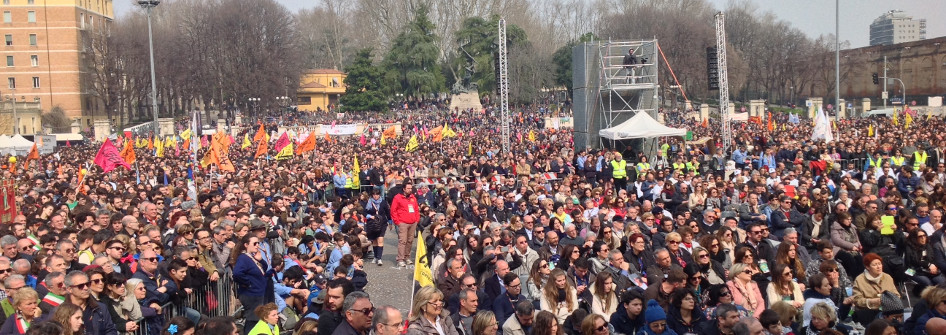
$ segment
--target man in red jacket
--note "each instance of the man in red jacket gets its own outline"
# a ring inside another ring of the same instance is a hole
[[[398,242],[397,263],[399,267],[403,267],[407,264],[413,264],[413,260],[410,259],[411,249],[416,233],[416,227],[420,217],[418,203],[413,191],[413,184],[406,183],[403,187],[403,193],[397,195],[393,198],[390,211],[392,220],[397,227],[398,235]]]

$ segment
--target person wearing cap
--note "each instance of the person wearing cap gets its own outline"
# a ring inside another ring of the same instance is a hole
[[[665,310],[655,299],[649,299],[644,313],[644,318],[647,324],[647,328],[645,330],[646,334],[659,335],[677,335],[673,330],[668,328],[667,323],[667,318]]]
[[[397,227],[398,235],[398,251],[396,259],[398,267],[403,267],[407,264],[413,264],[413,260],[409,258],[416,233],[416,227],[420,218],[418,202],[413,190],[413,184],[407,183],[402,185],[403,192],[394,196],[391,205],[391,219]]]

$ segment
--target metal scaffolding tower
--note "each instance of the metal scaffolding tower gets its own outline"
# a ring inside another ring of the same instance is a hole
[[[500,19],[498,23],[498,56],[499,78],[497,78],[500,99],[501,119],[502,122],[501,129],[503,152],[510,153],[510,115],[508,105],[508,67],[507,50],[506,27],[506,23],[504,19]]]
[[[729,108],[730,104],[729,97],[728,74],[727,68],[726,51],[725,19],[723,12],[718,12],[715,17],[716,21],[716,42],[717,46],[718,74],[719,89],[720,99],[719,98],[720,110],[721,134],[723,142],[724,151],[728,152],[732,146],[731,125],[731,117],[729,113]]]
[[[614,41],[602,42],[598,48],[598,92],[600,116],[599,120],[600,124],[599,130],[619,125],[626,121],[638,113],[646,113],[657,120],[659,82],[658,73],[658,64],[659,58],[657,40],[639,40],[637,41]],[[656,147],[656,139],[646,139],[634,150],[639,150],[651,157]],[[623,63],[630,51],[636,60],[632,65]],[[602,143],[612,148],[619,148],[614,141],[610,143]]]

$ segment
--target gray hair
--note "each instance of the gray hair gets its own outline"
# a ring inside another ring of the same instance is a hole
[[[597,238],[597,234],[589,231],[590,232],[586,232],[585,239],[586,241],[590,239],[593,240],[594,240]]]
[[[15,236],[11,235],[6,235],[1,238],[0,239],[0,247],[5,247],[10,245],[14,245],[16,244],[18,240]]]
[[[391,311],[398,311],[395,307],[389,305],[385,305],[375,309],[371,325],[372,329],[377,329],[377,324],[384,324],[388,322],[389,315]]]
[[[111,211],[110,211],[106,209],[98,209],[100,210],[96,211],[96,217],[104,215],[111,216]]]
[[[142,212],[144,212],[146,209],[148,205],[153,205],[157,206],[155,204],[149,201],[145,201],[141,203],[140,203],[138,207],[138,209]]]
[[[515,305],[515,314],[521,316],[532,315],[534,312],[534,306],[532,302],[528,300],[522,300]]]
[[[734,312],[738,312],[737,308],[734,304],[730,303],[723,303],[718,305],[714,312],[714,317],[718,318],[725,317],[727,313]]]
[[[74,248],[76,247],[74,243],[71,240],[67,239],[61,239],[56,245],[56,249],[58,250],[62,248],[62,246],[66,245],[71,246]]]
[[[783,236],[786,236],[792,234],[796,234],[798,233],[796,229],[794,228],[786,228],[783,232]]]
[[[750,335],[750,326],[756,323],[759,323],[758,319],[751,317],[742,317],[739,321],[733,328],[733,335]]]
[[[9,276],[4,280],[4,287],[7,288],[11,287],[13,282],[21,281],[25,283],[25,277],[21,275],[17,274],[13,274]]]
[[[74,270],[74,271],[68,273],[65,278],[64,282],[67,287],[70,287],[74,285],[76,277],[80,276],[84,277],[88,279],[88,275],[82,271],[78,270]]]
[[[58,272],[52,272],[48,274],[47,275],[44,280],[44,282],[47,286],[48,287],[52,287],[52,280],[58,278],[65,276],[65,273],[56,271]]]
[[[669,254],[669,250],[665,248],[658,248],[654,250],[654,254],[655,256],[661,253],[665,252]]]
[[[18,269],[24,269],[28,271],[31,266],[30,261],[29,261],[25,259],[19,259],[15,261],[14,260],[13,265],[14,271],[20,272],[16,270]]]
[[[350,310],[357,301],[361,299],[371,299],[367,293],[360,291],[355,291],[350,293],[345,297],[342,308],[342,311],[346,311]]]
[[[213,234],[220,234],[224,232],[225,230],[224,226],[222,224],[213,228]]]
[[[471,289],[462,289],[458,294],[458,299],[462,301],[463,301],[467,300],[470,296],[471,294],[476,297],[476,291]]]

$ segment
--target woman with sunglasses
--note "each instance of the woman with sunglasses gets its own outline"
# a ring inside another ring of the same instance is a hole
[[[733,296],[733,303],[741,306],[752,313],[753,316],[758,315],[765,309],[765,303],[761,292],[756,282],[752,280],[753,270],[743,263],[735,263],[730,270],[729,277],[727,284]]]
[[[804,299],[800,287],[796,282],[791,268],[784,264],[780,263],[776,263],[773,273],[771,282],[766,289],[768,300],[770,305],[777,301],[784,301],[790,303],[793,307],[798,308],[804,304]]]
[[[528,280],[521,294],[531,301],[538,301],[542,296],[542,289],[547,282],[553,266],[555,264],[543,259],[539,259],[534,262],[529,274]]]
[[[125,289],[125,279],[121,274],[115,273],[105,276],[106,288],[106,292],[100,295],[101,302],[111,309],[111,315],[117,331],[122,333],[129,332],[135,332],[138,328],[138,324],[134,321],[142,317],[142,312],[141,307],[132,295]]]
[[[925,287],[946,281],[946,279],[937,267],[933,263],[933,258],[934,252],[932,244],[928,242],[929,238],[926,232],[922,229],[915,229],[909,233],[907,240],[908,247],[905,250],[904,259],[906,268],[915,271],[914,275],[910,277],[917,283],[914,289],[914,295],[918,295]]]
[[[245,235],[233,250],[229,262],[233,270],[232,278],[237,285],[237,296],[244,307],[244,316],[248,325],[256,323],[259,319],[253,312],[255,308],[263,304],[267,284],[274,272],[269,266],[267,262],[262,261],[262,254],[259,248],[259,241],[257,237],[252,235]]]
[[[431,286],[420,288],[415,294],[407,331],[407,335],[458,335],[456,328],[452,325],[449,317],[449,313],[444,307],[444,297],[442,292]]]
[[[581,329],[580,335],[610,335],[610,328],[608,323],[605,318],[601,314],[594,313],[585,317],[581,323],[580,329]]]

